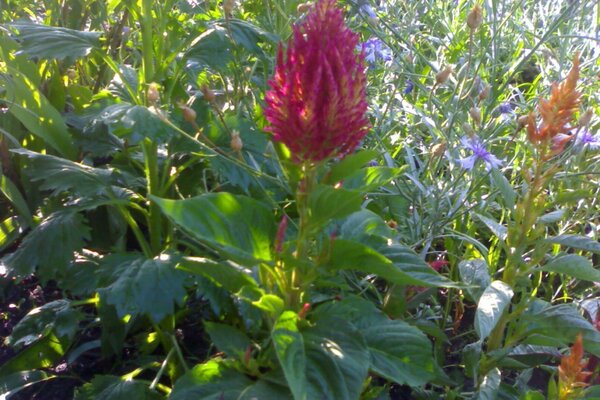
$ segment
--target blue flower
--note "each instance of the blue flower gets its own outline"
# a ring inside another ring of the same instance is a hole
[[[380,39],[376,38],[372,38],[363,43],[362,47],[365,53],[365,59],[368,63],[373,64],[379,59],[383,60],[385,62],[391,61],[393,58],[393,54],[390,48],[385,45]]]
[[[467,170],[472,170],[478,160],[482,160],[485,164],[486,171],[502,166],[502,160],[499,159],[492,154],[488,152],[485,146],[477,136],[468,137],[466,136],[461,139],[461,143],[464,149],[474,152],[473,155],[465,158],[461,158],[459,161],[462,167]]]
[[[513,109],[511,104],[507,102],[503,102],[505,103],[501,103],[498,107],[498,111],[502,114],[508,114],[513,112]]]
[[[600,137],[598,134],[594,135],[590,131],[586,129],[581,129],[577,134],[575,141],[576,146],[583,147],[585,146],[592,150],[596,150],[600,149]]]
[[[414,83],[410,80],[407,80],[406,85],[403,91],[403,92],[405,95],[409,94],[413,91],[414,87]]]

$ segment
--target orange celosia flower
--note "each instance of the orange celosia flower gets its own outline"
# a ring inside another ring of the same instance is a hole
[[[558,367],[559,375],[559,399],[564,400],[572,398],[580,388],[587,386],[586,381],[592,373],[584,370],[587,367],[588,361],[583,359],[584,352],[583,345],[582,335],[578,334],[575,342],[571,348],[571,353],[567,356],[562,357],[560,366]]]
[[[542,119],[541,125],[537,127],[535,115],[530,113],[527,120],[528,138],[534,144],[548,143],[552,140],[559,134],[567,134],[571,128],[570,123],[574,113],[579,105],[581,93],[575,89],[579,78],[579,54],[575,54],[573,65],[566,79],[560,84],[556,83],[552,84],[550,100],[541,99],[538,108],[539,113]],[[560,140],[557,144],[555,140],[553,151],[560,151],[569,140]]]

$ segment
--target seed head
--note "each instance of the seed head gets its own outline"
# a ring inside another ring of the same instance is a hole
[[[453,68],[450,66],[446,66],[444,69],[437,73],[436,77],[436,81],[437,85],[445,83],[448,79],[453,71]]]
[[[477,29],[482,23],[483,21],[483,11],[480,5],[476,4],[471,10],[468,15],[467,18],[467,24],[470,29],[473,30]]]

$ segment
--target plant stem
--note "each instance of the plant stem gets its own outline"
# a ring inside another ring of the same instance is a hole
[[[145,165],[145,172],[147,183],[147,189],[148,195],[160,195],[160,183],[158,167],[158,162],[157,145],[153,143],[147,137],[144,141],[143,146]],[[149,219],[148,223],[149,227],[150,242],[152,253],[155,255],[161,252],[162,223],[161,212],[157,204],[150,200],[149,211]]]
[[[152,82],[154,75],[154,67],[153,63],[154,59],[153,48],[153,36],[152,29],[153,25],[152,12],[152,8],[153,0],[142,0],[142,6],[141,13],[142,19],[141,23],[142,33],[143,71],[145,84]]]

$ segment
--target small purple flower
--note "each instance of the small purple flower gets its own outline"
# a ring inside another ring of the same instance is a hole
[[[507,102],[503,102],[505,103],[501,103],[498,107],[498,111],[502,114],[508,114],[513,112],[513,109],[511,104]]]
[[[414,88],[414,84],[411,80],[407,80],[406,85],[403,91],[404,94],[406,95],[410,94],[413,90]]]
[[[477,136],[470,137],[466,136],[461,139],[461,143],[464,149],[474,152],[473,155],[465,158],[461,158],[459,161],[464,169],[468,170],[472,170],[478,160],[482,160],[485,164],[486,172],[493,168],[499,168],[502,164],[502,160],[499,159],[492,154],[488,152],[485,146]]]
[[[600,149],[600,135],[596,134],[596,135],[592,134],[589,130],[585,129],[581,129],[577,134],[575,141],[576,146],[583,147],[585,146],[592,150],[596,150]]]
[[[370,64],[374,64],[379,59],[385,62],[390,62],[393,58],[393,54],[390,48],[386,45],[378,38],[372,38],[363,43],[362,47],[365,53],[365,60]]]

